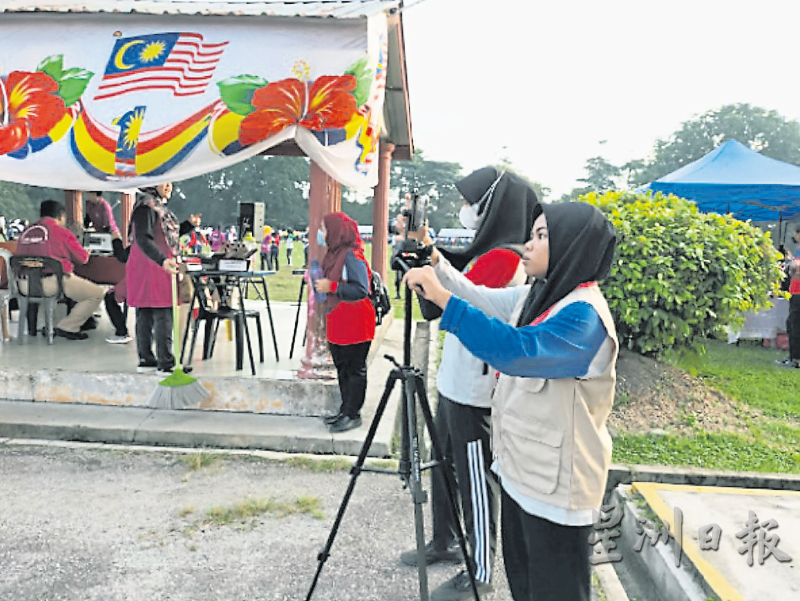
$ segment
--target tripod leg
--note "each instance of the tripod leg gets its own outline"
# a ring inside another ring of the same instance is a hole
[[[414,505],[415,530],[418,562],[417,560],[420,600],[425,601],[429,600],[427,573],[427,563],[424,559],[425,555],[425,540],[423,506],[427,499],[427,493],[422,489],[421,466],[421,460],[417,427],[415,394],[416,386],[413,377],[405,377],[404,382],[404,408],[406,412],[409,441],[409,452],[410,468],[408,482]]]
[[[453,515],[457,538],[464,557],[475,601],[480,601],[475,578],[475,569],[472,562],[471,556],[468,552],[466,541],[458,512],[458,508],[455,501],[455,493],[451,478],[446,475],[443,479],[447,493],[450,509]],[[432,414],[428,400],[423,379],[421,373],[416,372],[413,383],[416,389],[420,405],[431,440],[432,454],[437,468],[446,469],[433,420]]]
[[[318,567],[307,595],[306,601],[311,599],[323,567],[329,556],[335,538],[351,496],[354,490],[357,478],[360,474],[368,452],[376,433],[381,418],[385,410],[387,403],[396,381],[400,376],[400,371],[394,368],[387,379],[387,383],[366,437],[356,462],[351,470],[351,479],[335,519],[325,546],[318,556]]]

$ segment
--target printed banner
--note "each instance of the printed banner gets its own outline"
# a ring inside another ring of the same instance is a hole
[[[367,19],[323,19],[275,20],[207,17],[157,18],[132,15],[5,15],[0,26],[0,180],[75,190],[115,190],[186,179],[240,162],[292,138],[306,154],[339,182],[356,189],[377,185],[377,155],[386,81],[387,29],[385,14]]]

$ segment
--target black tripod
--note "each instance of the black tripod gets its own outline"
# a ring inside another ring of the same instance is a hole
[[[422,371],[410,365],[411,345],[411,313],[413,293],[406,286],[405,295],[404,348],[404,362],[401,367],[391,355],[383,356],[395,365],[387,379],[387,383],[357,460],[351,470],[351,478],[325,546],[318,556],[318,567],[305,601],[310,601],[324,565],[328,557],[358,477],[363,471],[399,475],[413,496],[420,601],[429,601],[426,561],[423,506],[427,499],[427,493],[422,487],[422,471],[436,467],[445,468],[443,458],[433,423],[432,415],[425,388]],[[363,466],[390,396],[398,379],[402,384],[402,441],[401,456],[397,471]],[[480,601],[475,580],[474,568],[470,559],[454,496],[454,484],[447,471],[444,478],[450,509],[455,519],[457,538],[466,563],[475,601]],[[422,412],[430,436],[434,460],[422,466],[417,423],[417,402]]]

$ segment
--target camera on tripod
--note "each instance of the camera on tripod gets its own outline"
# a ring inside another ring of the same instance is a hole
[[[406,225],[406,237],[399,249],[392,258],[391,267],[395,270],[406,272],[410,269],[430,264],[431,248],[409,237],[409,233],[415,232],[422,227],[427,227],[426,220],[428,204],[428,197],[420,195],[416,189],[411,193],[406,195],[406,206],[402,209],[401,214],[405,219]]]

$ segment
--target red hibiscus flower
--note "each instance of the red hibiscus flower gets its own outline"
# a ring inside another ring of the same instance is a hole
[[[296,79],[287,79],[269,84],[255,91],[251,102],[256,110],[247,115],[240,124],[239,140],[242,145],[253,144],[276,134],[288,126],[297,124],[308,129],[319,131],[324,129],[344,127],[350,120],[357,109],[356,100],[352,93],[356,86],[356,78],[350,74],[341,76],[323,76],[315,80],[308,89],[308,84]]]
[[[0,82],[0,155],[11,153],[25,146],[30,138],[44,137],[66,114],[65,102],[57,93],[60,86],[51,76],[41,72],[26,72],[14,71]]]

